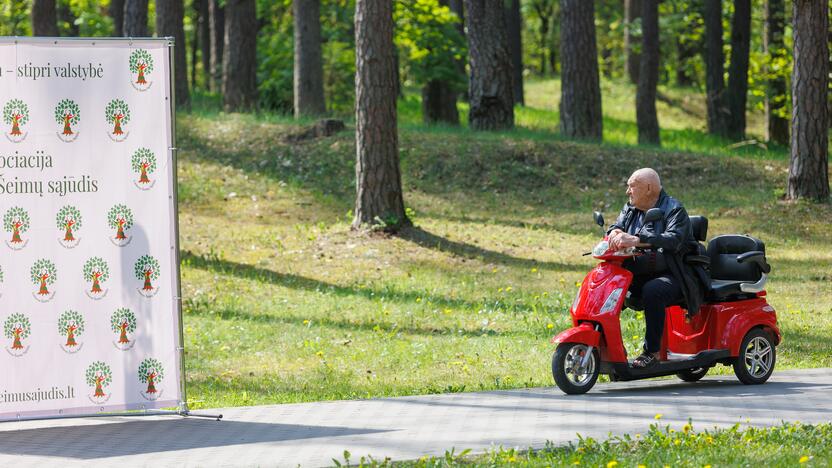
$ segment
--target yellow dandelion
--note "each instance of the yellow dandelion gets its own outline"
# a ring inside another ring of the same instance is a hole
[[[663,415],[660,412],[658,415],[657,413],[654,417],[655,420],[659,420],[661,419]]]
[[[500,293],[503,292],[503,288],[498,288],[498,292]]]
[[[561,278],[559,279],[560,283],[565,283],[565,279],[563,278]]]
[[[505,289],[506,292],[508,292],[512,291],[512,287],[511,286],[507,286]]]
[[[323,351],[320,351],[316,352],[316,354],[318,357],[323,357],[324,355]]]
[[[618,464],[618,462],[614,460],[611,461],[606,464],[607,468],[612,468],[617,466]]]
[[[550,323],[548,324],[547,325],[547,329],[553,329],[554,327],[555,326],[551,323]]]
[[[415,303],[419,303],[423,300],[422,299],[421,297],[417,297],[415,301],[417,302]]]
[[[304,320],[303,323],[305,325],[309,325],[310,321],[307,319],[308,320]]]
[[[690,423],[683,425],[683,431],[686,435],[687,434],[692,430],[692,427]]]
[[[637,468],[647,468],[647,466],[643,464],[639,464],[638,463]]]
[[[711,468],[711,466],[709,463],[708,465],[706,465],[702,468]]]
[[[713,438],[710,436],[709,435],[706,439],[706,441],[708,444],[712,444],[713,442]]]
[[[679,446],[681,442],[680,441],[679,439],[674,439],[674,445]]]
[[[492,269],[492,273],[497,273],[498,269],[496,267]]]
[[[575,285],[576,287],[580,287],[581,286],[581,282],[576,282]]]
[[[548,292],[544,292],[543,295],[543,297],[548,297]]]
[[[538,269],[536,268],[532,268],[531,271],[531,273],[537,273]]]
[[[810,459],[810,457],[805,455],[799,459],[799,463],[803,464],[804,463],[808,462]]]

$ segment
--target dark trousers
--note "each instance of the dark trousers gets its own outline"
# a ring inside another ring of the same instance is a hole
[[[644,351],[654,353],[660,350],[665,318],[665,307],[675,303],[682,299],[682,291],[673,276],[668,273],[657,276],[638,275],[634,276],[630,289],[631,295],[641,299],[644,306],[646,329]]]

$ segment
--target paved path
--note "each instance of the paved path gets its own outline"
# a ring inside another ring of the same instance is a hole
[[[679,427],[692,417],[695,429],[735,424],[774,425],[783,420],[818,423],[832,421],[832,369],[776,372],[771,381],[761,386],[742,386],[731,376],[710,377],[693,385],[664,380],[597,385],[587,396],[567,396],[553,388],[282,405],[222,409],[224,421],[162,416],[131,418],[122,417],[0,423],[0,466],[146,466],[298,466],[331,466],[333,457],[341,460],[344,449],[351,451],[353,461],[362,455],[372,454],[375,458],[414,459],[426,454],[441,455],[448,449],[483,451],[493,446],[541,447],[547,440],[560,444],[576,439],[576,434],[603,438],[609,433],[643,433],[659,412],[663,422]]]

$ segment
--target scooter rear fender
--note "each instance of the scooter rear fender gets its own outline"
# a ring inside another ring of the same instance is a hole
[[[552,339],[552,343],[579,343],[594,347],[598,347],[601,335],[599,331],[596,331],[593,324],[585,322],[577,326],[563,331],[557,335]]]

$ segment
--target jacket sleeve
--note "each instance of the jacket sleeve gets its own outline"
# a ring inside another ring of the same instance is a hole
[[[607,231],[607,236],[613,229],[619,229],[626,232],[626,218],[629,212],[628,206],[625,202],[625,204],[618,216],[615,222],[609,227]]]
[[[639,236],[641,242],[649,244],[654,247],[664,249],[665,251],[674,253],[679,251],[687,240],[687,234],[690,228],[690,221],[687,213],[683,206],[679,206],[671,210],[665,220],[665,228],[663,232],[657,235],[651,230],[645,232],[643,231]]]

